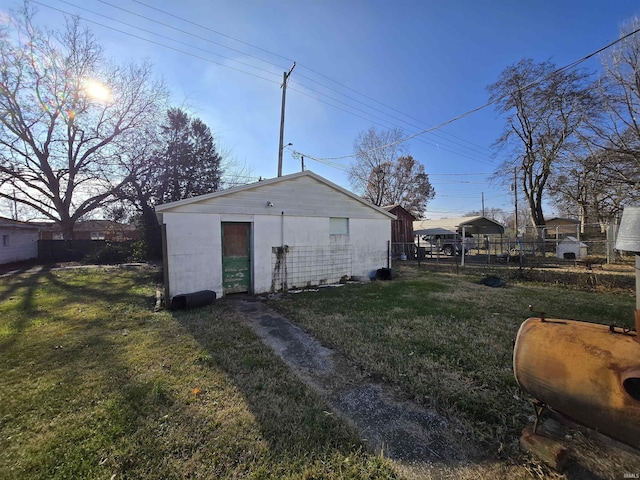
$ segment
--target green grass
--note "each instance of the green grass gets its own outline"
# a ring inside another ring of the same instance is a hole
[[[241,325],[234,313],[221,304],[187,313],[152,312],[157,273],[149,270],[79,269],[6,276],[0,280],[0,479],[123,478],[309,478],[397,478],[388,460],[369,453],[343,422],[326,413],[328,406],[302,383],[255,335]]]
[[[537,311],[546,311],[547,317],[566,318],[631,327],[633,322],[634,297],[630,294],[582,291],[558,285],[546,286],[539,284],[510,282],[507,288],[495,289],[479,284],[480,276],[446,274],[404,269],[397,281],[354,285],[289,296],[272,304],[329,346],[342,353],[376,380],[396,386],[409,399],[423,405],[436,408],[477,450],[479,457],[517,459],[519,455],[518,438],[533,412],[528,398],[519,391],[512,372],[512,343],[523,320],[536,315],[527,310],[530,304]]]

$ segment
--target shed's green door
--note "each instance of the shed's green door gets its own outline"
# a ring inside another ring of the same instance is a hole
[[[225,294],[245,292],[249,292],[251,287],[250,250],[250,223],[222,222],[222,245],[223,289]]]

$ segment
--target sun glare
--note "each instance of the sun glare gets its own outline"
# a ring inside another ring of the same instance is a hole
[[[109,100],[111,96],[110,90],[103,84],[97,81],[93,80],[85,80],[83,83],[83,89],[87,94],[89,96],[94,99],[105,102]]]

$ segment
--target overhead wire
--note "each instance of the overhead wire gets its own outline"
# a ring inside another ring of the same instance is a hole
[[[132,0],[136,3],[192,25],[206,30],[251,47],[285,60],[291,62],[294,60],[281,55],[261,47],[208,27],[189,20],[139,0]],[[384,103],[374,98],[356,90],[351,87],[332,78],[307,66],[303,63],[297,62],[297,66],[305,68],[311,72],[328,80],[340,86],[380,105],[390,110],[405,116],[415,121],[422,123],[422,120],[418,119]],[[301,77],[329,88],[308,76],[301,74],[297,74]],[[455,138],[460,138],[446,132],[442,132]],[[103,3],[112,5],[103,0],[98,0]],[[485,148],[468,142],[479,148]]]
[[[95,15],[146,33],[210,54],[268,74],[276,76],[276,74],[247,63],[195,46],[111,17],[65,0],[57,0],[60,2],[90,14]],[[142,37],[90,19],[84,17],[80,17],[86,21],[123,34],[182,53],[189,55],[193,57],[261,79],[276,83],[280,83],[225,64],[224,64]],[[371,117],[367,118],[296,89],[290,88],[291,90],[314,99],[333,108],[340,110],[384,128],[390,128],[388,124],[384,125],[371,120],[372,118],[384,120],[370,113],[322,93],[307,86],[303,87],[318,94]],[[231,50],[243,54],[241,51],[210,40],[203,37],[158,21],[114,5],[104,0],[97,0],[104,4],[177,31]],[[471,160],[487,163],[486,160],[473,157],[466,153],[454,149],[447,145],[440,145],[421,139],[425,144]],[[383,111],[333,89],[309,77],[300,75],[321,86],[374,110],[384,113]],[[68,15],[73,15],[72,13],[43,3],[37,0],[30,0],[34,3]],[[279,65],[249,54],[245,54],[251,57],[275,66]],[[395,116],[390,117],[410,125],[410,123]],[[392,124],[393,129],[400,126]]]
[[[134,2],[173,18],[216,34],[290,62],[294,60],[253,44],[187,19],[139,0],[133,0]],[[378,104],[388,109],[420,123],[424,122],[382,102],[372,97],[358,91],[330,77],[307,66],[303,63],[297,62],[297,66],[304,68],[315,74],[332,82],[352,92]],[[212,43],[273,65],[282,66],[256,56],[210,40],[164,23],[114,5],[104,0],[97,0],[102,3],[127,12],[150,21],[160,24],[198,38],[201,38]],[[366,106],[371,109],[384,113],[384,111],[375,108],[350,96],[331,88],[304,74],[299,73],[296,75]],[[484,147],[480,146],[444,131],[442,133],[464,142],[468,143],[474,147],[489,151]],[[400,119],[395,116],[390,116],[416,128],[421,128],[411,124],[405,120]],[[432,133],[436,136],[442,138],[439,134]]]
[[[573,68],[594,56],[604,51],[614,45],[639,32],[640,28],[635,30],[584,56],[577,60],[557,69],[541,78],[533,81],[523,86],[506,93],[478,107],[472,109],[437,125],[405,137],[393,142],[370,149],[366,152],[371,152],[403,143],[431,131],[438,130],[449,124],[453,123],[495,104],[519,91],[524,91],[546,80],[554,77],[565,70]],[[322,158],[325,160],[336,160],[357,157],[357,153],[335,157],[330,157]]]
[[[384,148],[406,142],[421,135],[439,130],[447,125],[462,119],[479,111],[491,105],[496,103],[513,92],[508,93],[495,99],[444,122],[437,125],[423,130],[403,138],[391,144],[380,146],[373,149],[371,151],[378,149]],[[549,75],[522,87],[517,90],[525,90],[547,78],[551,78],[555,75],[567,69],[572,68],[623,40],[637,33],[640,29],[638,29],[622,37],[613,41],[601,48],[579,59],[556,70]],[[165,14],[216,33],[258,49],[270,54],[276,55],[281,58],[285,59],[287,58],[257,46],[243,41],[188,20],[165,11],[151,6],[137,0],[133,0],[137,3],[161,12]],[[149,40],[142,37],[107,26],[91,20],[85,19],[86,20],[104,27],[109,28],[134,37],[146,41],[187,54],[231,69],[269,81],[273,82],[273,80],[267,79],[220,63],[176,49],[172,47]],[[30,0],[35,3],[61,12],[69,14],[70,13],[42,3],[35,0]],[[355,157],[355,154],[351,154],[338,157],[328,157],[327,160],[335,160]],[[113,5],[103,0],[98,0],[103,3],[128,12],[146,19],[148,18]],[[239,51],[230,47],[219,44],[216,42],[211,42],[226,48],[230,48],[235,51],[251,56],[251,55]],[[360,93],[338,82],[335,82],[342,86],[359,94]],[[319,72],[313,72],[333,81],[334,80]],[[307,154],[307,157],[315,159],[319,157],[313,157]],[[164,36],[151,32],[149,32],[166,38],[168,37]],[[72,5],[64,0],[59,0],[65,3]],[[184,43],[172,39],[171,40],[180,43]],[[179,29],[177,30],[191,34],[189,33]],[[161,22],[156,22],[161,24],[166,25]],[[374,99],[370,98],[370,99],[379,103]],[[76,4],[76,8],[83,8],[77,6]],[[354,108],[353,106],[349,106],[350,108]],[[388,108],[394,109],[385,105]],[[256,67],[250,66],[253,68],[258,68]],[[266,60],[260,59],[262,61]]]
[[[108,16],[103,14],[72,3],[65,0],[57,0],[60,2],[92,14],[127,26],[135,29],[161,38],[166,39],[181,45],[185,46],[213,55],[217,56],[229,61],[237,63],[243,66],[255,69],[270,75],[278,76],[275,72],[269,71],[255,66],[202,48],[155,32]],[[181,32],[189,34],[191,33],[162,23],[161,23],[163,25]],[[198,38],[209,41],[203,37],[196,36]],[[37,1],[31,0],[35,3],[42,4]],[[215,42],[210,42],[218,45],[222,45]],[[88,20],[84,16],[82,20]],[[112,5],[106,2],[101,2],[110,5]],[[276,64],[271,64],[275,66],[280,66]],[[122,8],[114,6],[116,8]]]
[[[502,100],[508,95],[514,93],[515,91],[528,89],[544,80],[544,79],[551,78],[565,70],[575,67],[583,62],[640,31],[640,29],[637,29],[615,40],[595,51],[587,55],[556,70],[549,75],[535,81],[516,90],[515,90],[473,109],[439,124],[420,131],[402,138],[395,142],[372,149],[371,151],[403,143],[420,136],[426,133],[430,133],[441,129],[445,126],[460,120]],[[163,44],[105,25],[85,18],[87,21],[139,39],[167,48],[171,49],[180,53],[184,54],[203,60],[253,76],[260,79],[269,81],[273,83],[280,83],[230,66],[216,62],[212,60]],[[300,152],[296,152],[306,157],[317,161],[332,162],[338,160],[355,157],[354,154],[339,156],[341,157],[318,157],[307,154],[305,155]],[[239,40],[232,37],[210,29],[208,29],[216,33],[246,44],[264,51],[270,54],[275,55],[281,58],[285,59],[287,58],[256,46]],[[69,12],[65,12],[62,10],[42,3],[35,0],[31,0],[35,3],[54,10],[69,14]],[[278,65],[273,63],[234,49],[231,49],[241,53],[258,59],[274,65]],[[161,11],[166,14],[168,13],[137,0],[133,1],[151,8]],[[338,84],[348,89],[353,91],[359,95],[363,95],[366,99],[367,96],[358,92],[343,84],[336,82]],[[392,110],[397,111],[397,110],[382,103],[370,97],[368,97],[371,100],[384,106]],[[347,97],[370,108],[381,111],[348,96]],[[319,72],[313,72],[328,79],[335,82],[334,80]],[[104,1],[100,0],[103,3],[111,6],[115,8],[121,8]],[[168,37],[144,30],[148,33],[166,38]],[[238,63],[242,64],[251,68],[259,68],[248,64],[244,64],[238,61]],[[408,124],[410,123],[391,115],[391,117]],[[232,61],[236,61],[215,53],[213,54]],[[185,43],[172,39],[168,39],[174,42],[186,45]],[[214,42],[210,42],[222,46],[225,48],[232,48]],[[356,108],[351,105],[345,104],[350,108]],[[188,22],[195,25],[202,26],[194,23],[195,22]],[[128,25],[132,27],[140,29],[139,27]],[[371,114],[367,112],[362,112],[368,115]],[[69,2],[62,0],[65,3],[69,4]],[[339,108],[333,105],[329,104],[335,108]],[[196,49],[198,47],[189,46]],[[408,118],[414,118],[409,116],[407,115]],[[323,87],[328,88],[324,84]],[[76,6],[76,8],[82,8],[77,6]],[[345,95],[339,92],[341,95]],[[421,120],[415,119],[417,121]],[[442,133],[447,133],[443,131]],[[214,52],[206,52],[210,53]]]
[[[302,91],[288,86],[289,90],[314,99],[362,119],[369,121],[375,125],[385,128],[398,128],[398,124],[382,124],[376,121],[372,121],[367,118],[340,107],[317,98]],[[484,159],[470,156],[464,152],[461,152],[454,149],[447,145],[440,146],[442,145],[432,143],[425,139],[420,139],[424,143],[431,146],[468,159],[487,164],[492,164]],[[305,86],[304,88],[306,88],[316,93],[355,110],[371,117],[377,120],[384,121],[384,119],[374,115],[370,114],[363,110],[353,106],[334,98]]]
[[[132,33],[83,17],[77,15],[67,11],[48,5],[38,0],[28,0],[31,2],[67,15],[77,16],[83,20],[90,23],[136,38],[177,52],[183,54],[236,71],[266,81],[280,85],[281,81],[274,80],[249,72],[200,56],[159,42],[154,41]]]
[[[210,43],[230,50],[245,56],[247,56],[280,68],[284,68],[280,65],[242,51],[217,42],[189,31],[178,28],[174,26],[145,16],[106,1],[107,0],[96,0],[99,2],[130,14],[165,27]],[[86,9],[72,4],[65,0],[57,0],[63,3],[71,5],[77,8]],[[93,13],[102,16],[102,14],[91,12]],[[135,26],[134,26],[134,28],[140,28]]]

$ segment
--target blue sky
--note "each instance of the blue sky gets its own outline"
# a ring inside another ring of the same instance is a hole
[[[624,21],[640,13],[640,2],[628,0],[602,1],[480,1],[279,0],[175,1],[145,0],[38,0],[39,20],[54,28],[62,25],[60,14],[54,8],[81,16],[110,56],[117,61],[140,61],[150,59],[158,76],[164,79],[172,93],[173,104],[183,106],[210,126],[221,149],[248,169],[252,177],[275,177],[277,169],[282,74],[296,61],[287,92],[285,143],[294,143],[284,154],[283,174],[300,171],[300,162],[291,156],[291,149],[322,159],[352,155],[354,138],[372,125],[378,128],[400,127],[407,136],[439,124],[487,103],[486,86],[495,81],[504,68],[526,57],[563,66],[615,40]],[[503,128],[502,121],[491,106],[434,132],[421,135],[406,144],[407,151],[423,163],[437,194],[428,207],[427,218],[449,217],[480,209],[483,192],[486,206],[512,211],[512,193],[487,179],[503,160],[494,156],[491,147]],[[351,158],[330,161],[339,168],[307,159],[306,167],[346,188],[350,188],[344,169]],[[598,57],[582,64],[587,70],[598,72]],[[0,0],[0,9],[6,11],[17,3]],[[544,215],[554,216],[551,204]],[[117,30],[156,42],[145,41]]]

